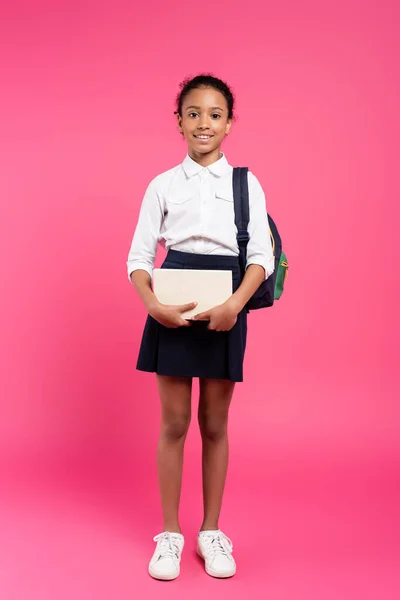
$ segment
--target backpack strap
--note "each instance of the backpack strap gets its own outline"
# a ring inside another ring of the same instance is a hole
[[[246,268],[246,262],[247,246],[249,239],[248,227],[249,221],[249,202],[248,179],[248,167],[235,167],[233,170],[233,195],[234,201],[235,223],[237,230],[237,241],[239,249],[239,259],[243,276]]]

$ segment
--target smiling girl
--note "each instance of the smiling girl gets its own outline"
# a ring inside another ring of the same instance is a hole
[[[230,133],[233,119],[234,98],[228,84],[207,73],[182,82],[176,104],[177,125],[187,144],[187,153],[182,163],[155,177],[146,190],[128,258],[128,274],[148,312],[137,364],[138,370],[156,373],[161,404],[161,427],[157,457],[163,519],[163,531],[153,539],[157,544],[149,565],[149,573],[156,579],[173,580],[179,575],[184,539],[179,522],[179,511],[184,445],[191,418],[192,379],[198,376],[200,384],[198,419],[202,440],[202,465],[204,514],[197,541],[197,552],[205,560],[205,570],[209,575],[220,578],[231,577],[236,571],[232,541],[218,528],[228,464],[228,414],[235,383],[243,381],[243,362],[246,344],[247,326],[246,304],[260,285],[274,270],[274,258],[270,240],[265,198],[261,185],[252,173],[248,173],[250,216],[246,271],[242,278],[239,264],[233,201],[232,169],[221,149],[224,138]],[[151,280],[158,242],[169,251],[161,268],[216,270],[232,271],[233,294],[225,303],[195,317],[193,321],[185,320],[182,313],[197,306],[195,302],[180,306],[168,306],[159,303],[152,290]]]

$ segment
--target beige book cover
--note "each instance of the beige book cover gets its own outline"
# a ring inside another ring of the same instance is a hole
[[[195,315],[210,309],[225,302],[233,294],[232,281],[232,272],[228,270],[202,270],[180,269],[153,269],[153,291],[160,303],[171,305],[180,305],[194,301],[198,302],[197,307],[193,310],[188,311],[182,315],[186,319],[190,319]]]

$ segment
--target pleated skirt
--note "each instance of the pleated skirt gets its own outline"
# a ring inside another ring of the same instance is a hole
[[[179,376],[230,380],[236,382],[243,382],[243,362],[246,348],[247,328],[247,312],[244,308],[239,314],[236,325],[228,332],[219,332],[207,330],[207,321],[193,321],[191,327],[168,328],[160,324],[149,315],[146,320],[137,363],[137,370],[151,372],[167,376]],[[242,281],[238,258],[218,255],[202,255],[170,250],[161,268],[169,269],[231,270],[233,280],[233,292],[237,289]]]

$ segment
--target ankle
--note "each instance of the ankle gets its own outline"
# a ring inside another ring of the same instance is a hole
[[[164,531],[172,533],[175,533],[182,534],[182,531],[179,525],[172,525],[174,524],[168,525],[170,524],[166,523],[164,525]]]
[[[218,523],[208,522],[209,523],[205,522],[206,523],[203,523],[199,530],[200,532],[205,531],[212,531],[219,530],[219,526]]]

